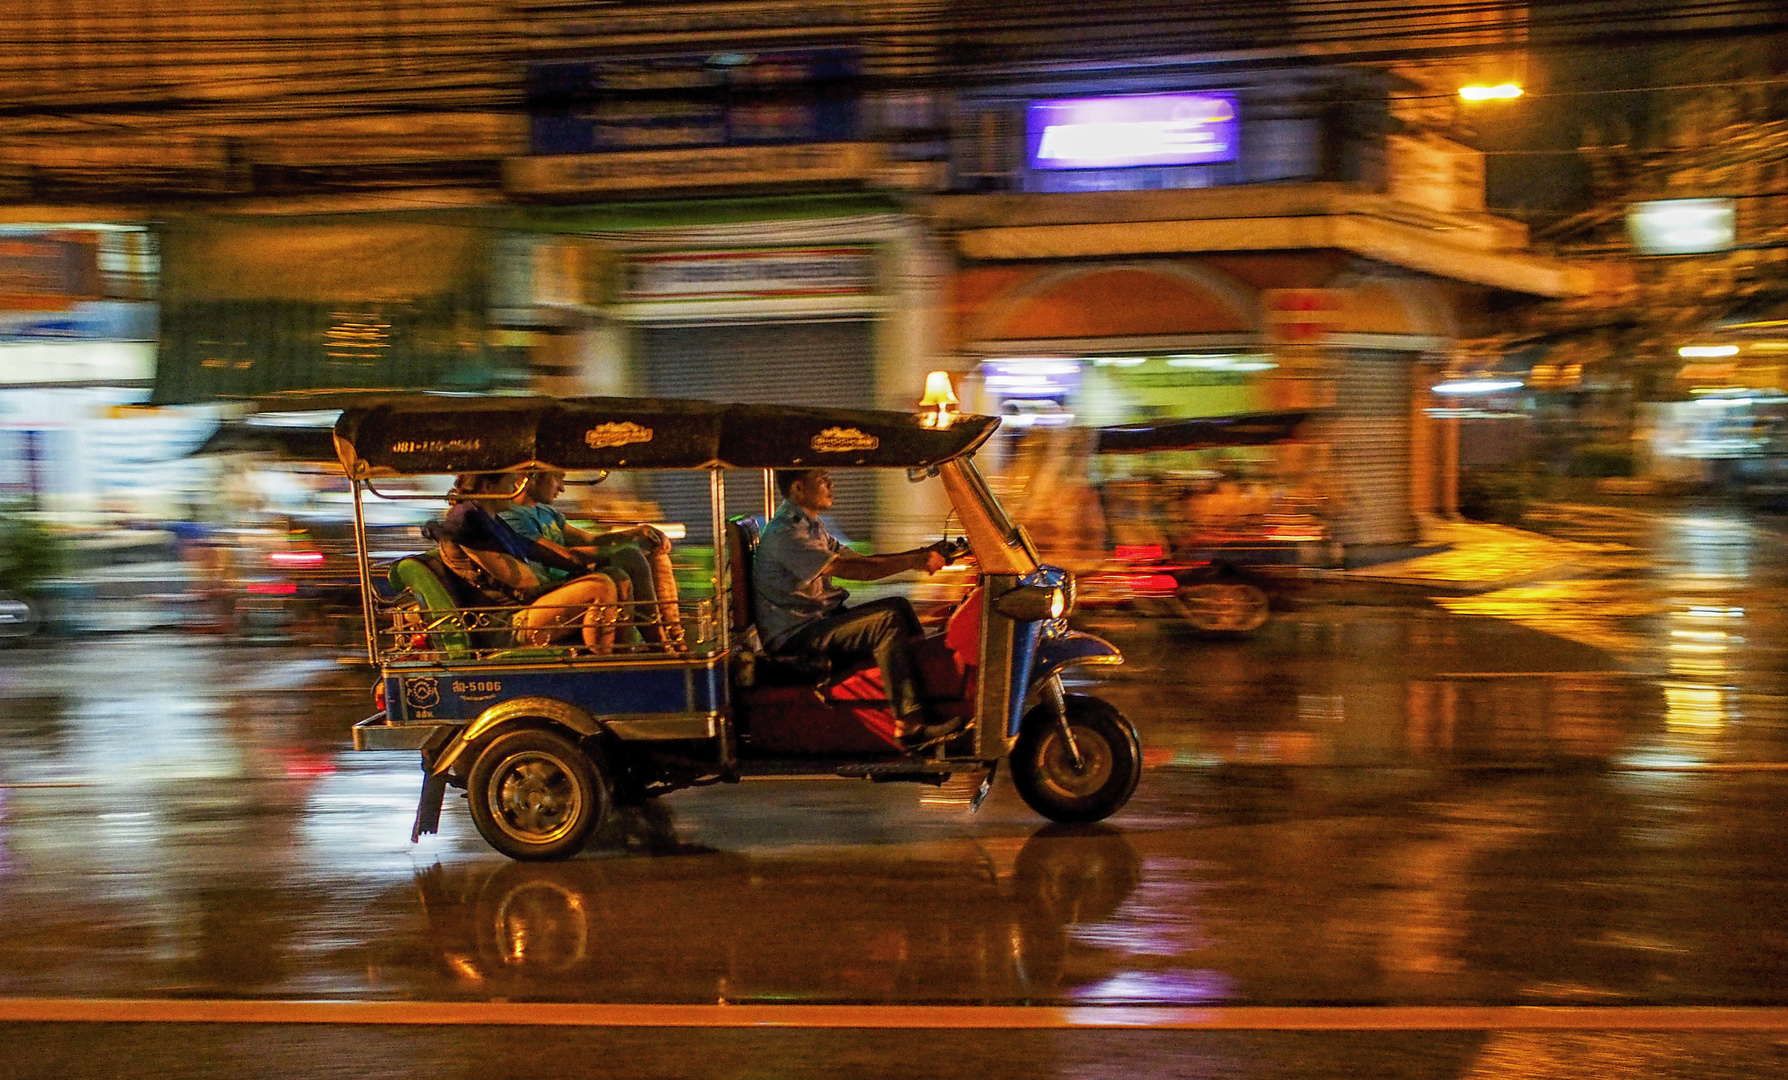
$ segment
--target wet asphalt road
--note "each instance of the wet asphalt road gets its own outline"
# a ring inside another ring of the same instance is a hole
[[[326,1001],[1251,1006],[1788,1006],[1788,695],[1784,531],[1778,523],[1713,508],[1549,507],[1534,526],[1601,546],[1573,578],[1436,604],[1298,602],[1249,641],[1204,641],[1159,622],[1088,613],[1085,624],[1124,645],[1129,663],[1105,690],[1141,727],[1150,765],[1134,802],[1105,829],[1044,829],[1004,783],[974,817],[902,785],[767,783],[685,792],[616,824],[584,858],[556,866],[515,865],[488,851],[452,798],[439,836],[407,843],[418,777],[413,756],[345,753],[347,726],[369,711],[368,673],[301,650],[241,647],[189,634],[96,637],[0,652],[0,997],[322,999]],[[516,1074],[579,1075],[1763,1076],[1788,1074],[1782,1034],[1608,1032],[830,1031],[0,1024],[0,1075],[483,1075],[494,1059]]]

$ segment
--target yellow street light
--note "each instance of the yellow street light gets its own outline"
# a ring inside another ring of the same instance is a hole
[[[1519,85],[1512,83],[1504,83],[1493,86],[1476,85],[1463,87],[1459,90],[1460,98],[1470,102],[1477,102],[1493,100],[1510,100],[1520,97],[1524,91]]]

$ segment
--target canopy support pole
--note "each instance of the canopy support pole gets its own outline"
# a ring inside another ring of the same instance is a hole
[[[710,498],[712,538],[714,557],[714,600],[719,645],[722,656],[730,655],[731,640],[730,629],[730,583],[729,565],[725,549],[726,531],[723,469],[714,466],[710,470]]]
[[[362,497],[362,482],[356,479],[351,482],[354,517],[355,543],[362,595],[362,608],[369,663],[379,665],[379,651],[376,633],[375,596],[371,580],[371,566],[367,551],[367,545]]]

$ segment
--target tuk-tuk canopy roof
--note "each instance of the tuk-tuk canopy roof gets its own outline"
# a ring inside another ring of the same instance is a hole
[[[1161,451],[1182,451],[1270,444],[1295,439],[1299,427],[1309,416],[1308,411],[1278,411],[1192,419],[1168,420],[1097,428],[1094,450],[1099,453],[1139,453]]]
[[[334,430],[337,454],[350,478],[518,470],[546,467],[568,470],[617,469],[884,467],[927,467],[969,454],[990,436],[1000,421],[994,417],[961,414],[944,430],[923,426],[915,413],[729,404],[671,399],[611,398],[488,397],[419,393],[347,402]]]

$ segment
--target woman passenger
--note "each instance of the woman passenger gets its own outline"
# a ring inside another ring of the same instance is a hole
[[[605,575],[590,572],[588,564],[520,536],[496,515],[509,504],[517,483],[515,474],[466,474],[459,476],[450,496],[458,499],[443,521],[424,530],[438,542],[443,563],[492,606],[519,606],[514,622],[517,645],[546,645],[580,631],[584,646],[599,655],[612,651],[619,608],[617,584]],[[556,582],[544,577],[548,567],[583,575]]]

